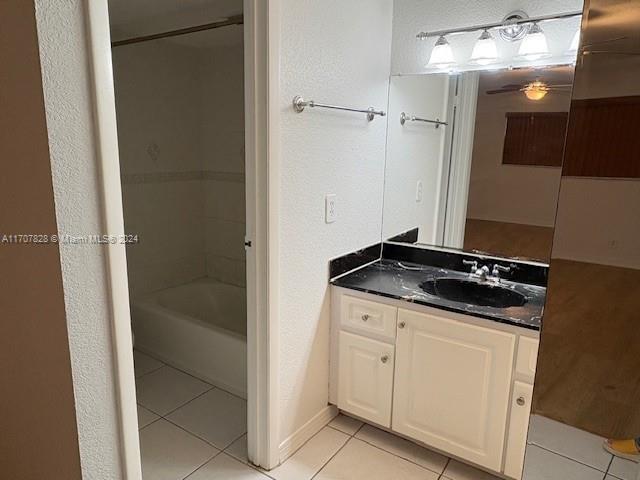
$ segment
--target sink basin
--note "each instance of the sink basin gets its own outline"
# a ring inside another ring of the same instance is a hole
[[[424,282],[419,285],[422,290],[429,294],[453,301],[468,304],[498,308],[504,308],[524,305],[528,301],[525,296],[515,291],[497,284],[481,282],[456,278],[438,278],[440,279],[431,280]]]

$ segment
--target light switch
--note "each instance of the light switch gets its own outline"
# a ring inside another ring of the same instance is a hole
[[[337,214],[336,209],[336,194],[327,194],[325,198],[325,223],[332,223],[336,221]]]
[[[421,180],[418,180],[416,186],[416,190],[415,201],[418,203],[422,201],[423,195],[423,185]]]

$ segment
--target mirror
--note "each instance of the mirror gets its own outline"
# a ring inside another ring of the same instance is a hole
[[[638,463],[612,455],[602,448],[605,439],[631,439],[640,437],[640,358],[638,354],[640,297],[640,173],[638,126],[640,122],[640,3],[621,0],[592,0],[588,3],[583,25],[581,54],[577,62],[563,167],[540,348],[524,474],[524,480],[571,478],[566,475],[550,476],[543,465],[555,464],[556,473],[567,466],[567,459],[579,459],[580,479],[639,479]]]
[[[383,226],[383,239],[447,247],[548,262],[551,249],[564,142],[573,81],[573,65],[560,65],[470,72],[454,75],[444,73],[392,76],[390,80],[389,111]]]

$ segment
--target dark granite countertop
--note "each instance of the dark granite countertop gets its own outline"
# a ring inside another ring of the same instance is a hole
[[[331,284],[336,286],[402,300],[427,306],[493,320],[502,323],[539,331],[546,294],[546,287],[504,280],[499,280],[502,286],[516,291],[526,296],[527,301],[523,306],[503,308],[497,308],[456,302],[426,293],[418,286],[423,282],[439,278],[452,278],[469,279],[469,273],[384,258],[371,264],[332,280]]]

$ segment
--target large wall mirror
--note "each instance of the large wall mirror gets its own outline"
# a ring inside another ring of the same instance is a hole
[[[518,68],[470,72],[456,75],[442,74],[393,76],[390,80],[390,94],[383,235],[386,239],[484,252],[499,255],[549,261],[560,179],[563,149],[573,81],[573,65],[534,67],[522,65]]]
[[[482,66],[477,62],[450,67],[449,37],[437,40],[425,68],[402,68],[418,57],[415,44],[402,50],[395,44],[396,67],[390,79],[382,240],[438,250],[458,249],[492,256],[531,260],[534,265],[550,266],[523,475],[524,480],[637,480],[638,464],[608,452],[606,439],[640,437],[640,281],[640,47],[640,2],[625,0],[586,0],[582,19],[569,18],[545,25],[550,55],[528,61],[498,38],[502,63]],[[583,10],[582,1],[539,2],[555,13]],[[472,47],[458,42],[453,54],[465,49],[473,60]],[[415,15],[415,2],[396,0],[396,4],[412,3],[405,10]],[[394,31],[394,38],[409,39],[411,34]],[[579,46],[574,34],[582,22]]]

